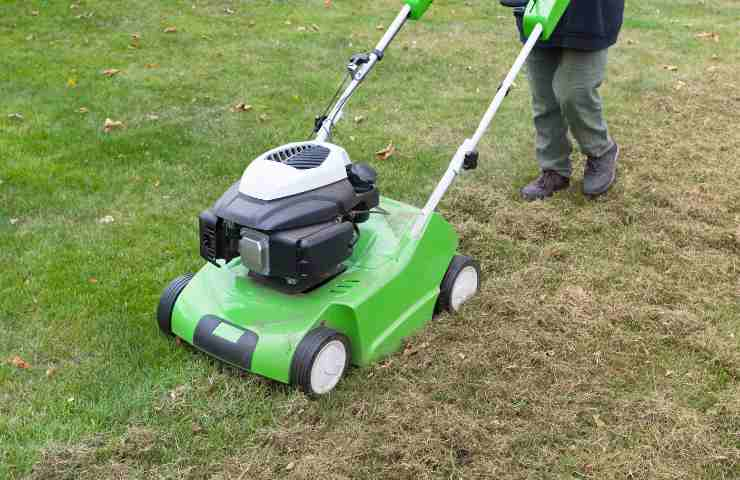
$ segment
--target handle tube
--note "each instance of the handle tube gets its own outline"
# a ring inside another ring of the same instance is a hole
[[[409,18],[411,7],[407,4],[405,4],[395,19],[389,27],[374,49],[369,55],[369,61],[359,66],[352,76],[352,80],[336,102],[323,122],[316,135],[315,140],[319,142],[324,142],[329,140],[333,126],[341,119],[344,107],[350,98],[370,71],[383,55],[386,49]]]
[[[376,46],[376,50],[383,52],[392,41],[408,19],[412,8],[409,5],[405,4],[399,13]]]
[[[462,143],[456,152],[447,170],[430,197],[413,226],[411,232],[412,238],[418,238],[424,231],[432,214],[449,188],[461,171],[466,154],[475,150],[480,140],[489,127],[494,117],[505,98],[514,81],[541,35],[544,28],[538,23],[522,49],[482,119],[474,135]]]
[[[477,147],[478,143],[489,127],[500,106],[503,102],[509,90],[542,33],[543,29],[541,25],[537,24],[522,49],[490,105],[472,138],[473,148]]]

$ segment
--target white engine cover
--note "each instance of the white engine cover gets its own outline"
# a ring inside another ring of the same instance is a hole
[[[347,153],[342,147],[326,142],[307,141],[286,144],[266,152],[253,161],[246,169],[242,177],[239,187],[240,192],[253,198],[268,201],[288,197],[320,188],[347,178],[346,167],[351,162]],[[268,157],[281,151],[295,147],[300,147],[306,145],[316,145],[329,149],[330,153],[324,161],[318,166],[306,169],[299,169]]]

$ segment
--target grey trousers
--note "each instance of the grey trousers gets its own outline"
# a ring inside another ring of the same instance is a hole
[[[532,103],[536,133],[536,156],[542,171],[551,170],[567,177],[571,176],[572,170],[570,158],[572,146],[568,136],[569,129],[582,151],[588,157],[600,157],[613,146],[603,114],[602,103],[598,90],[604,80],[607,61],[607,49],[595,51],[586,51],[558,48],[534,48],[527,62],[529,83],[532,94]]]

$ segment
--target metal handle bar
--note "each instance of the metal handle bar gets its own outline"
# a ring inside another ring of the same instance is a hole
[[[409,18],[411,7],[406,3],[369,56],[369,60],[365,63],[359,65],[352,75],[352,80],[319,127],[315,140],[319,142],[326,142],[331,136],[332,127],[341,119],[343,109],[346,103],[369,72],[382,57],[385,50]]]
[[[448,189],[462,169],[466,154],[475,151],[480,140],[487,130],[517,76],[542,33],[543,29],[542,24],[537,24],[522,49],[482,119],[474,135],[462,143],[454,155],[448,169],[428,200],[411,231],[412,238],[418,238],[424,230],[432,214]]]

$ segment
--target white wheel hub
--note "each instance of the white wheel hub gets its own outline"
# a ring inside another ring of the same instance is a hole
[[[479,279],[477,270],[472,265],[466,266],[460,271],[455,279],[452,289],[451,296],[451,307],[454,311],[458,311],[463,304],[465,302],[476,294],[478,290],[478,285]]]
[[[344,371],[347,358],[347,353],[344,343],[338,340],[332,340],[323,346],[315,358],[312,366],[310,380],[312,390],[317,394],[323,394],[332,390],[338,383]]]

